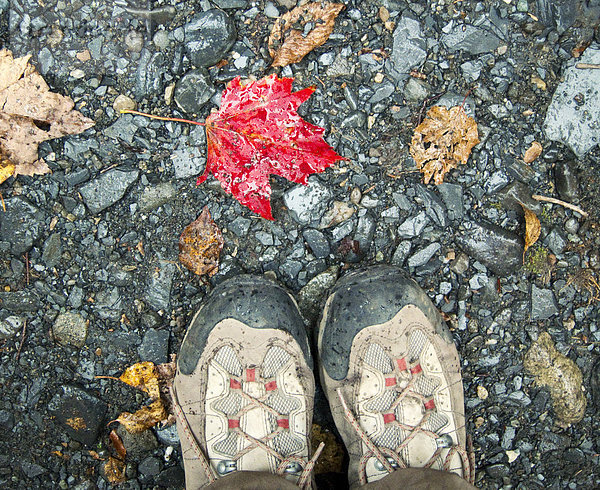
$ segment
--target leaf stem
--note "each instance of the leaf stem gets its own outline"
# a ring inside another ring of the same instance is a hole
[[[579,207],[575,205],[561,200],[546,196],[538,195],[532,195],[532,198],[538,201],[548,202],[559,205],[572,210],[579,213],[584,217],[589,217],[588,213],[583,210]]]
[[[200,126],[205,126],[205,123],[179,118],[175,118],[158,116],[133,110],[122,109],[120,112],[122,114],[130,114],[142,116],[154,119],[167,121],[182,122]]]

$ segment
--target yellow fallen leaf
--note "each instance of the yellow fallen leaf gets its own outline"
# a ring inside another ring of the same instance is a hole
[[[120,414],[116,421],[123,425],[128,432],[133,433],[140,433],[152,427],[168,417],[168,414],[161,399],[157,399],[150,404],[141,408],[134,413],[124,412]]]
[[[15,165],[11,161],[6,158],[0,153],[0,184],[5,181],[14,174],[15,169]]]
[[[536,160],[540,155],[543,149],[542,145],[538,142],[534,141],[531,145],[526,151],[523,157],[524,162],[528,164]]]
[[[107,479],[112,485],[123,483],[126,481],[125,470],[125,463],[116,458],[111,456],[104,466],[104,472]]]
[[[269,53],[273,59],[272,67],[281,67],[301,61],[308,52],[325,43],[333,31],[336,17],[345,6],[340,3],[330,3],[312,2],[301,6],[297,7],[281,16],[275,23],[268,40]],[[304,28],[310,21],[314,26],[308,33],[304,33]]]
[[[119,378],[123,382],[129,385],[137,388],[145,392],[153,399],[159,398],[160,394],[158,379],[158,375],[154,363],[148,361],[144,362],[140,362],[128,367]]]
[[[529,247],[536,243],[539,238],[541,231],[541,224],[536,214],[524,206],[522,206],[524,211],[525,219],[525,225],[524,254]]]
[[[426,185],[432,178],[437,186],[442,183],[446,174],[460,164],[466,164],[472,149],[479,142],[477,125],[473,118],[469,117],[465,112],[462,106],[456,106],[448,109],[442,106],[434,106],[429,110],[425,119],[415,130],[411,141],[410,152],[422,174]]]

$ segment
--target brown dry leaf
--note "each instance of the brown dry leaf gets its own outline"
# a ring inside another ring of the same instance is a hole
[[[73,99],[52,92],[42,77],[28,61],[31,55],[14,59],[11,50],[0,50],[0,149],[15,166],[14,175],[21,174],[25,175],[44,174],[50,171],[45,162],[38,158],[38,145],[44,141],[82,132],[93,126],[94,122],[73,109],[74,105]]]
[[[541,224],[536,214],[524,206],[522,206],[524,211],[525,219],[525,225],[524,254],[529,247],[536,243],[539,238],[541,231]]]
[[[336,17],[345,6],[340,3],[330,3],[312,2],[305,5],[297,7],[281,16],[274,25],[268,40],[269,53],[273,59],[272,67],[281,67],[301,61],[309,52],[325,43],[333,31]],[[309,22],[315,25],[308,33],[304,35],[304,28]]]
[[[124,460],[127,452],[120,437],[115,430],[111,430],[110,435],[109,433],[109,438],[118,455],[121,460]]]
[[[217,273],[220,253],[224,244],[223,238],[221,232],[212,219],[209,212],[208,207],[205,207],[199,217],[185,228],[180,236],[179,247],[179,259],[182,264],[197,275],[205,275],[212,276]]]
[[[137,363],[127,368],[119,378],[123,382],[129,385],[137,388],[145,392],[153,399],[159,398],[160,394],[158,379],[158,374],[154,363],[148,361]]]
[[[538,141],[534,141],[528,149],[527,149],[523,158],[524,162],[528,164],[536,160],[540,155],[543,149],[542,145]]]
[[[427,185],[432,178],[436,186],[442,183],[446,174],[452,169],[457,167],[459,163],[466,164],[472,149],[479,142],[477,125],[473,118],[467,116],[462,106],[455,106],[450,109],[440,106],[434,106],[429,110],[425,119],[415,130],[410,147],[410,152],[420,170],[424,175],[424,181]]]
[[[109,457],[108,461],[104,464],[104,472],[107,479],[112,485],[123,483],[126,481],[125,470],[125,463],[114,457]]]
[[[157,399],[150,404],[141,408],[134,413],[124,412],[120,414],[116,421],[123,425],[128,432],[133,433],[140,433],[154,426],[158,423],[168,418],[168,414],[161,399]]]

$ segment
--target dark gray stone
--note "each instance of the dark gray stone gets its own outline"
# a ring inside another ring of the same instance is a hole
[[[160,330],[150,329],[146,331],[141,344],[138,348],[138,352],[141,361],[150,361],[156,364],[164,363],[168,361],[169,334],[169,330]]]
[[[495,195],[507,209],[511,209],[518,212],[522,212],[522,206],[538,214],[541,213],[542,209],[541,203],[533,199],[531,191],[528,186],[527,186],[521,182],[515,181],[496,193]]]
[[[545,320],[559,313],[558,308],[554,294],[551,289],[540,289],[534,284],[531,285],[531,320]]]
[[[590,69],[577,69],[574,65],[574,59],[564,73],[564,79],[557,88],[547,111],[544,126],[544,131],[547,138],[554,141],[558,141],[568,145],[577,156],[581,157],[597,145],[600,141],[597,125],[597,121],[600,120],[600,70]],[[594,44],[585,50],[584,54],[576,61],[580,63],[600,64],[600,46]]]
[[[0,340],[3,340],[11,338],[21,331],[23,328],[24,322],[24,318],[17,316],[8,316],[8,317],[0,321]]]
[[[146,455],[147,452],[157,448],[158,444],[154,433],[150,430],[146,430],[142,432],[134,434],[130,433],[121,425],[119,425],[116,430],[117,433],[120,437],[127,452],[128,459],[135,461]]]
[[[361,111],[353,111],[346,117],[344,119],[341,124],[341,129],[352,128],[363,128],[367,120],[367,114]]]
[[[330,252],[330,245],[327,239],[323,233],[316,229],[308,228],[303,233],[303,237],[313,254],[317,258],[325,258],[329,256]]]
[[[45,241],[43,249],[42,260],[48,268],[55,267],[59,263],[61,256],[62,252],[62,248],[61,235],[58,233],[52,233],[49,238]]]
[[[101,318],[117,321],[121,318],[122,312],[122,298],[120,293],[118,287],[113,287],[99,291],[96,295],[95,302],[93,306],[95,313]]]
[[[146,290],[146,301],[150,306],[156,310],[164,310],[168,309],[170,303],[171,289],[173,278],[175,271],[175,265],[159,259],[157,264],[151,269]]]
[[[330,190],[325,186],[315,177],[310,177],[307,186],[299,185],[290,189],[284,193],[283,199],[285,204],[295,221],[302,225],[305,225],[315,221],[319,220],[327,208],[331,195]]]
[[[89,169],[85,168],[79,168],[81,169],[76,169],[70,172],[65,175],[65,180],[70,186],[75,186],[84,182],[88,180],[91,175]]]
[[[147,476],[157,476],[160,472],[161,464],[160,460],[151,456],[144,459],[138,466],[138,470],[142,475]]]
[[[497,275],[502,276],[511,275],[521,267],[523,254],[523,241],[518,235],[490,223],[472,221],[465,224],[464,228],[456,238],[457,245],[469,255],[482,263]]]
[[[143,190],[138,202],[139,207],[138,208],[140,212],[149,212],[163,205],[176,196],[178,190],[169,182],[163,182],[153,186],[146,186]]]
[[[428,189],[422,184],[417,184],[416,187],[417,196],[423,200],[427,216],[428,216],[439,226],[443,228],[447,227],[447,222],[446,211],[441,199],[432,191]]]
[[[559,34],[561,34],[573,24],[577,17],[577,3],[580,3],[572,0],[536,0],[535,2],[536,14],[540,21],[547,26],[556,27]]]
[[[216,90],[210,79],[208,72],[204,69],[199,68],[188,72],[176,83],[174,94],[174,100],[178,107],[185,112],[192,114],[198,113],[214,94]]]
[[[183,488],[185,481],[185,475],[182,467],[178,465],[172,466],[165,469],[160,473],[156,479],[156,484],[162,487],[171,488]]]
[[[176,148],[172,153],[171,158],[175,173],[175,177],[178,179],[186,178],[199,175],[204,171],[206,159],[204,150],[206,141],[205,131],[203,127],[195,126],[190,132],[189,137],[181,137]]]
[[[392,264],[400,267],[404,265],[404,263],[408,257],[411,249],[411,245],[410,241],[401,241],[395,251],[391,262]]]
[[[0,291],[0,308],[4,308],[10,311],[17,313],[29,311],[38,311],[41,305],[39,298],[33,291],[22,291],[8,292]]]
[[[139,173],[138,169],[128,171],[119,169],[113,169],[101,175],[83,186],[80,190],[80,192],[86,205],[92,214],[96,214],[117,202],[123,197],[129,186],[137,180]]]
[[[185,48],[188,56],[195,67],[208,67],[213,65],[220,61],[232,47],[236,39],[237,35],[233,19],[222,11],[215,9],[210,10],[197,14],[184,26],[185,32]]]
[[[244,8],[248,5],[248,0],[212,0],[219,8],[224,9],[231,9]]]
[[[466,25],[457,23],[450,32],[441,36],[441,40],[450,51],[464,51],[474,55],[494,52],[500,44],[501,40],[491,28],[489,21],[477,26],[469,24]]]
[[[441,246],[439,243],[432,243],[421,249],[411,256],[408,260],[408,267],[419,267],[423,265],[427,264],[432,257],[440,250]]]
[[[443,183],[437,186],[437,190],[438,190],[446,207],[448,216],[450,220],[461,220],[464,216],[463,194],[461,185],[447,183]]]
[[[39,476],[47,472],[45,468],[37,464],[30,461],[25,460],[20,462],[21,468],[23,472],[27,478],[34,478]]]
[[[236,235],[240,237],[246,236],[248,232],[251,222],[251,220],[240,216],[238,216],[229,224],[228,229]]]
[[[0,438],[7,435],[8,432],[12,430],[15,424],[14,416],[10,411],[6,410],[0,410]]]
[[[134,92],[137,98],[141,98],[150,94],[162,94],[164,87],[164,75],[169,69],[169,61],[162,52],[157,52],[153,53],[144,47],[141,52],[135,76],[135,81]]]
[[[107,404],[101,400],[82,389],[71,385],[63,385],[59,393],[55,394],[49,403],[48,409],[54,416],[56,421],[60,423],[68,435],[75,440],[87,445],[92,445],[96,440],[100,429],[103,425],[104,419],[107,409]]]
[[[425,61],[427,54],[426,38],[423,34],[419,21],[405,14],[398,22],[393,34],[393,45],[388,67],[391,75],[398,81],[402,81],[407,79],[412,69],[419,66]]]
[[[578,202],[579,198],[579,180],[576,171],[575,161],[562,160],[558,162],[557,161],[554,172],[554,177],[556,188],[560,198],[568,202]]]
[[[59,315],[53,324],[52,331],[53,338],[61,345],[69,345],[80,348],[84,346],[86,341],[88,330],[88,322],[79,314],[75,312],[66,312]]]
[[[508,465],[502,464],[494,464],[486,467],[485,470],[488,475],[493,478],[502,478],[508,476],[510,473],[510,469]]]
[[[6,210],[0,213],[0,241],[4,241],[10,243],[10,251],[15,256],[20,256],[31,249],[35,241],[40,237],[44,224],[44,213],[35,206],[25,199],[21,197],[15,197],[4,200]]]
[[[429,219],[425,212],[421,212],[416,216],[409,218],[402,223],[398,228],[398,236],[403,239],[410,238],[418,236],[429,221]]]
[[[354,236],[354,239],[359,242],[359,245],[361,253],[366,254],[367,253],[372,242],[376,224],[375,220],[368,211],[362,216],[359,217],[356,229]]]
[[[156,434],[159,441],[163,444],[169,446],[177,446],[180,442],[176,424],[175,423],[171,425],[163,428],[156,428]]]
[[[563,253],[568,243],[566,239],[560,229],[555,227],[553,228],[544,241],[544,242],[553,253],[558,255]]]

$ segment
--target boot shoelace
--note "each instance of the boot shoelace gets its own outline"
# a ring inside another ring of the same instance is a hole
[[[433,397],[427,397],[414,390],[415,385],[420,377],[424,376],[421,365],[417,362],[408,367],[404,358],[396,360],[399,371],[410,372],[410,378],[407,385],[402,388],[396,384],[396,378],[386,378],[386,388],[398,391],[398,396],[386,412],[382,414],[386,424],[393,424],[410,433],[394,450],[382,446],[378,447],[363,429],[345,400],[341,386],[336,389],[337,394],[344,410],[345,417],[368,449],[363,455],[359,463],[359,481],[362,486],[367,483],[366,468],[367,461],[374,456],[389,473],[399,468],[408,468],[407,464],[400,455],[401,451],[406,448],[412,439],[419,433],[427,435],[437,442],[443,438],[435,432],[425,429],[424,426],[436,409]],[[449,471],[451,462],[455,454],[459,455],[462,463],[463,471],[463,478],[474,485],[475,474],[474,470],[475,464],[471,440],[469,436],[467,443],[468,450],[458,445],[451,445],[442,463],[443,471]],[[425,412],[420,422],[414,426],[404,424],[396,419],[395,410],[402,402],[407,397],[415,398],[423,404]],[[439,446],[423,467],[428,468],[432,467],[438,459],[442,458],[442,453],[447,446]],[[390,461],[394,462],[396,468]]]
[[[246,439],[250,444],[230,458],[235,462],[255,448],[259,447],[278,460],[279,462],[275,473],[282,476],[286,474],[286,469],[292,464],[298,464],[303,469],[296,484],[300,488],[305,489],[310,488],[312,472],[316,462],[325,445],[322,441],[310,459],[294,456],[283,456],[268,445],[268,441],[284,430],[288,430],[289,422],[271,407],[265,404],[260,398],[256,398],[246,393],[236,385],[237,381],[231,378],[232,388],[239,389],[240,395],[249,402],[234,417],[229,419],[229,429]],[[259,440],[243,431],[239,425],[239,418],[254,407],[259,407],[277,417],[278,424],[276,429]],[[218,477],[209,462],[209,458],[205,455],[198,441],[191,430],[184,413],[179,403],[174,385],[170,389],[175,414],[210,483],[216,481]],[[284,420],[288,423],[279,422]]]

